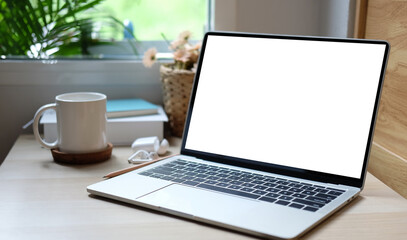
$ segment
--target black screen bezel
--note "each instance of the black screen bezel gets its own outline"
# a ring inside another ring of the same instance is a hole
[[[204,37],[200,55],[195,76],[187,115],[184,130],[180,154],[191,156],[205,160],[253,169],[268,172],[327,183],[338,184],[356,187],[363,188],[372,141],[374,130],[383,83],[389,52],[390,46],[388,42],[381,40],[353,39],[303,36],[276,35],[266,34],[259,34],[232,32],[207,32]],[[360,178],[354,178],[302,169],[261,162],[257,161],[203,152],[185,148],[193,108],[200,75],[201,68],[204,57],[208,36],[246,37],[251,38],[264,38],[296,40],[315,41],[344,42],[370,44],[378,44],[385,45],[385,51],[383,55],[383,62],[377,89],[377,92],[371,120],[371,124],[367,141],[364,160]]]

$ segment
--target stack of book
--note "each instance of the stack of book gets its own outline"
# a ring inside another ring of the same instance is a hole
[[[130,145],[136,139],[142,137],[156,136],[163,140],[164,128],[164,122],[169,121],[162,107],[151,103],[142,99],[116,99],[107,101],[107,140],[114,145]],[[44,139],[48,142],[54,142],[57,138],[57,132],[56,113],[52,109],[44,113],[40,121],[44,128]]]

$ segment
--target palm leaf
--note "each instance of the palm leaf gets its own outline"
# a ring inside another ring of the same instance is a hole
[[[46,55],[49,50],[59,50],[55,54],[69,54],[76,53],[89,54],[88,48],[93,45],[110,44],[105,42],[95,41],[91,36],[95,20],[101,20],[106,26],[125,28],[120,21],[113,17],[107,16],[101,16],[97,18],[84,17],[82,13],[93,9],[104,0],[0,0],[0,40],[0,55],[20,55],[39,56]],[[41,46],[34,52],[31,50],[34,45]],[[130,44],[136,54],[137,50],[130,40]]]

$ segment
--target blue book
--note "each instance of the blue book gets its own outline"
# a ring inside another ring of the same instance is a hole
[[[158,106],[151,103],[142,99],[115,99],[111,100],[107,100],[107,118],[127,117],[132,116],[149,115],[158,113]]]

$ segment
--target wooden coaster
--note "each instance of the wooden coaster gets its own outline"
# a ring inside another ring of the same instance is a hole
[[[69,164],[85,164],[96,163],[101,162],[107,160],[111,157],[113,147],[114,146],[110,143],[109,142],[107,148],[99,152],[87,153],[83,153],[77,154],[60,152],[59,149],[51,149],[51,152],[55,162]]]

